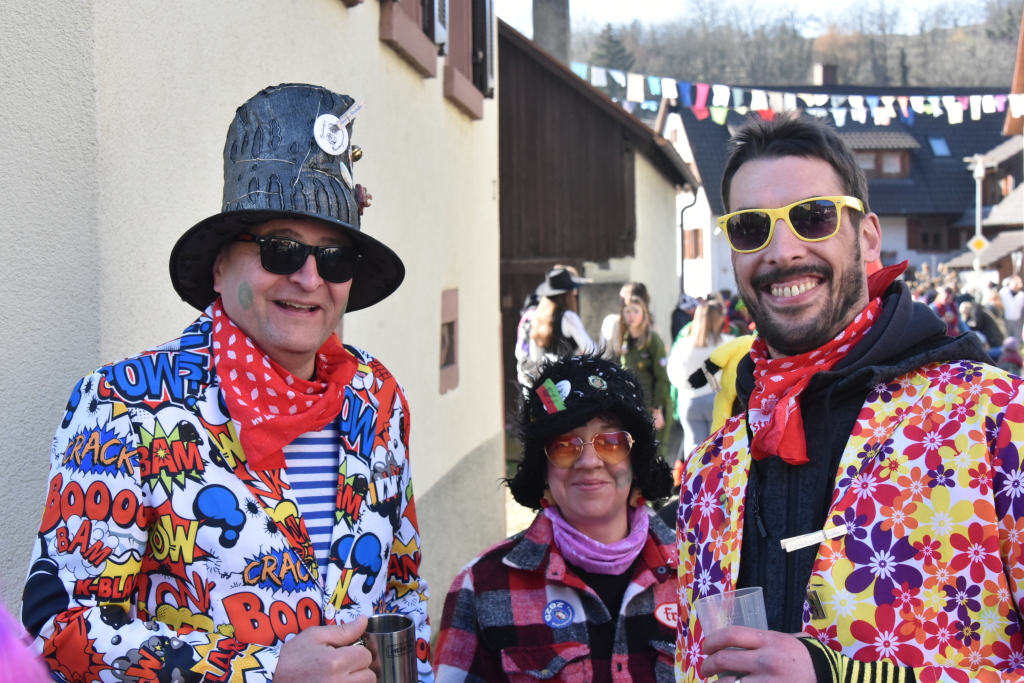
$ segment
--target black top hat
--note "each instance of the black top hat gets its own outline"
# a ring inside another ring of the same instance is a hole
[[[568,292],[576,289],[583,284],[589,284],[592,280],[577,277],[572,274],[567,268],[555,268],[546,273],[544,282],[539,285],[535,291],[538,296],[552,296]]]
[[[314,218],[333,225],[349,236],[361,256],[351,287],[347,310],[354,311],[371,306],[393,293],[404,279],[405,269],[401,260],[389,247],[360,231],[359,203],[352,177],[352,155],[349,143],[355,111],[353,99],[318,86],[286,83],[261,91],[238,109],[227,135],[224,153],[223,211],[200,222],[183,234],[171,251],[170,274],[175,290],[188,303],[202,311],[219,296],[213,289],[213,263],[222,246],[242,231],[278,218]]]

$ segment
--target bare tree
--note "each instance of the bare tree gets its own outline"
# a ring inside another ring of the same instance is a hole
[[[653,25],[634,23],[616,28],[618,38],[635,59],[634,70],[690,81],[752,85],[795,85],[809,83],[813,62],[837,64],[840,82],[853,85],[906,85],[989,86],[1010,84],[1024,0],[948,0],[917,15],[916,32],[901,35],[897,30],[904,11],[897,0],[874,0],[855,5],[840,16],[824,15],[816,25],[789,12],[772,11],[756,4],[739,6],[718,0],[686,0],[689,13],[684,19]],[[573,60],[588,61],[602,27],[577,25],[573,32]],[[820,30],[817,38],[806,37],[808,27]]]

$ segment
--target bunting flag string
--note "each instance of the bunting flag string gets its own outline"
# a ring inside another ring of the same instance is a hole
[[[629,73],[614,69],[575,62],[571,65],[572,71],[595,87],[608,89],[613,83],[626,90],[622,106],[632,112],[638,107],[656,112],[662,99],[673,100],[682,106],[690,108],[698,120],[710,119],[724,126],[729,110],[744,115],[752,111],[768,120],[780,113],[802,110],[809,115],[821,118],[831,117],[837,127],[843,127],[850,121],[865,124],[869,119],[876,125],[888,126],[895,120],[912,126],[917,116],[946,117],[950,125],[963,124],[965,120],[978,121],[985,115],[1010,113],[1015,119],[1024,116],[1024,94],[920,95],[841,95],[818,93],[776,91],[719,84],[679,81],[672,78]]]

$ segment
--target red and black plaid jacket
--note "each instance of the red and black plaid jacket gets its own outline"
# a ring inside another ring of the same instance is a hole
[[[585,683],[612,681],[619,683],[674,683],[674,654],[677,614],[677,582],[673,580],[676,562],[674,534],[652,513],[649,534],[623,599],[616,626],[612,653],[590,653],[591,629],[613,618],[596,593],[569,570],[552,540],[551,521],[541,513],[529,529],[492,547],[464,568],[456,578],[446,598],[434,662],[437,683],[506,681],[516,683],[540,680]],[[593,659],[609,665],[611,671],[595,671]]]

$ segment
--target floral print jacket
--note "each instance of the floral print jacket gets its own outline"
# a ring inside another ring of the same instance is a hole
[[[1024,636],[1021,632],[1021,606],[1024,599],[1024,476],[1020,449],[1024,439],[1024,404],[1020,378],[975,361],[929,364],[875,387],[864,403],[841,460],[825,528],[831,538],[821,539],[808,588],[817,603],[804,602],[804,630],[847,658],[910,667],[918,681],[1017,681],[1024,678]],[[676,662],[678,681],[699,681],[703,636],[692,605],[700,597],[734,589],[739,567],[747,483],[751,460],[744,414],[731,419],[688,459],[683,476],[677,533],[680,556],[680,607]]]
[[[353,620],[359,614],[401,612],[416,622],[420,681],[432,680],[426,612],[427,586],[419,575],[419,537],[408,459],[408,407],[401,386],[380,362],[354,347],[346,347],[360,362],[347,389],[338,421],[342,443],[331,554],[326,575],[320,574],[310,539],[286,469],[251,470],[223,402],[213,361],[210,318],[204,313],[176,341],[101,368],[76,384],[52,444],[47,497],[22,604],[22,620],[57,680],[79,683],[172,680],[188,683],[223,681],[267,682],[272,680],[281,644],[304,628]]]

